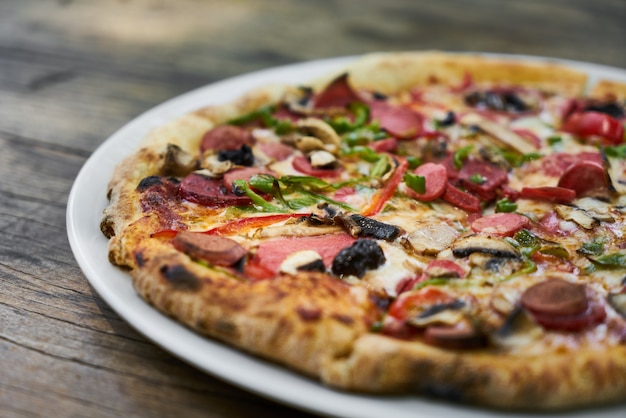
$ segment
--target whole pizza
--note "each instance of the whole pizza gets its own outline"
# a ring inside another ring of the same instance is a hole
[[[559,64],[434,52],[367,55],[338,72],[301,86],[274,85],[253,91],[233,103],[203,108],[170,122],[147,135],[136,152],[118,164],[111,180],[101,230],[109,239],[109,261],[129,270],[135,289],[150,304],[194,330],[238,348],[276,362],[338,389],[373,394],[410,393],[505,409],[558,409],[621,402],[626,398],[626,149],[624,132],[626,84],[608,80],[590,82],[586,73]]]

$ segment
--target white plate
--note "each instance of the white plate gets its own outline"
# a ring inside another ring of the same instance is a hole
[[[78,174],[69,197],[67,212],[67,227],[70,244],[78,263],[91,284],[105,301],[122,317],[144,335],[176,356],[209,373],[255,393],[312,412],[340,416],[366,418],[395,417],[456,417],[461,418],[499,416],[519,417],[524,415],[482,410],[418,397],[384,397],[356,395],[328,389],[313,381],[275,365],[235,350],[197,334],[156,311],[137,296],[126,273],[110,264],[107,258],[107,240],[98,229],[102,213],[107,204],[106,187],[115,164],[133,151],[142,137],[151,129],[178,116],[203,106],[228,102],[257,87],[274,82],[299,84],[337,69],[353,58],[347,57],[296,64],[257,72],[233,78],[198,89],[168,101],[146,112],[123,127],[103,143],[88,160]],[[626,70],[572,61],[560,61],[588,72],[592,75],[626,81]],[[612,408],[592,410],[595,417],[626,417],[626,405]],[[546,60],[545,58],[503,55],[508,58]]]

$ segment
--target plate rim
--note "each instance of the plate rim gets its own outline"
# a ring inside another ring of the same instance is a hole
[[[106,185],[115,165],[134,150],[143,136],[150,130],[176,117],[205,105],[228,103],[255,87],[260,87],[269,82],[303,82],[339,69],[359,56],[344,56],[296,63],[263,69],[227,78],[195,89],[167,100],[149,109],[126,123],[101,143],[82,166],[74,181],[68,197],[66,216],[67,236],[76,261],[92,287],[118,315],[149,340],[180,359],[209,374],[255,394],[295,408],[314,413],[351,417],[379,417],[381,413],[393,413],[397,417],[457,417],[464,418],[488,416],[523,417],[535,414],[498,411],[415,396],[370,396],[343,392],[323,386],[317,382],[281,366],[198,334],[159,312],[135,294],[127,274],[109,263],[102,248],[108,241],[99,230],[99,221],[106,203]],[[451,54],[469,54],[525,61],[553,62],[579,69],[588,73],[592,82],[595,77],[626,81],[626,70],[617,67],[572,60],[531,55],[471,52],[445,52]],[[594,416],[603,417],[624,416],[626,405],[593,409]],[[236,361],[256,371],[265,372],[263,376],[251,378],[240,370],[233,370],[225,360]],[[282,380],[278,386],[267,385],[267,376]],[[206,352],[220,356],[221,361],[206,360]],[[193,347],[180,346],[189,342]]]

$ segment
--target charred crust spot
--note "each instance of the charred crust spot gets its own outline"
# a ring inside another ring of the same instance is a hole
[[[296,308],[297,313],[303,321],[316,321],[320,319],[322,315],[321,309],[316,307],[310,308],[301,306]]]
[[[430,384],[422,388],[423,393],[427,396],[430,396],[436,398],[444,399],[455,402],[461,402],[465,399],[462,392],[460,388],[451,385],[446,383],[436,384]]]
[[[135,260],[138,267],[143,267],[145,263],[145,260],[142,252],[137,252],[135,255]]]
[[[103,234],[108,238],[112,238],[115,234],[114,227],[114,222],[109,216],[105,216],[101,221],[100,225],[100,229]]]
[[[160,268],[160,272],[165,280],[176,290],[187,291],[197,291],[201,286],[201,282],[198,277],[181,265],[165,265]]]
[[[155,185],[161,185],[162,183],[162,178],[159,176],[150,176],[145,178],[140,181],[137,187],[137,191],[142,192]]]
[[[354,319],[351,317],[347,315],[336,313],[331,315],[331,319],[332,318],[344,324],[349,326],[354,324]]]

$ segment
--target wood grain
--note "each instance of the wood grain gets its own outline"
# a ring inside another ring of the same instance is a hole
[[[626,12],[623,0],[574,0],[502,2],[497,0],[463,0],[428,2],[393,0],[338,1],[228,0],[203,1],[123,0],[110,2],[2,0],[0,6],[0,227],[3,237],[0,241],[0,417],[75,417],[173,417],[304,416],[308,414],[266,400],[198,371],[153,345],[118,317],[91,288],[75,262],[66,238],[65,208],[72,183],[83,163],[107,137],[129,120],[166,99],[214,81],[263,68],[295,62],[381,50],[434,49],[518,53],[559,57],[625,67]]]

